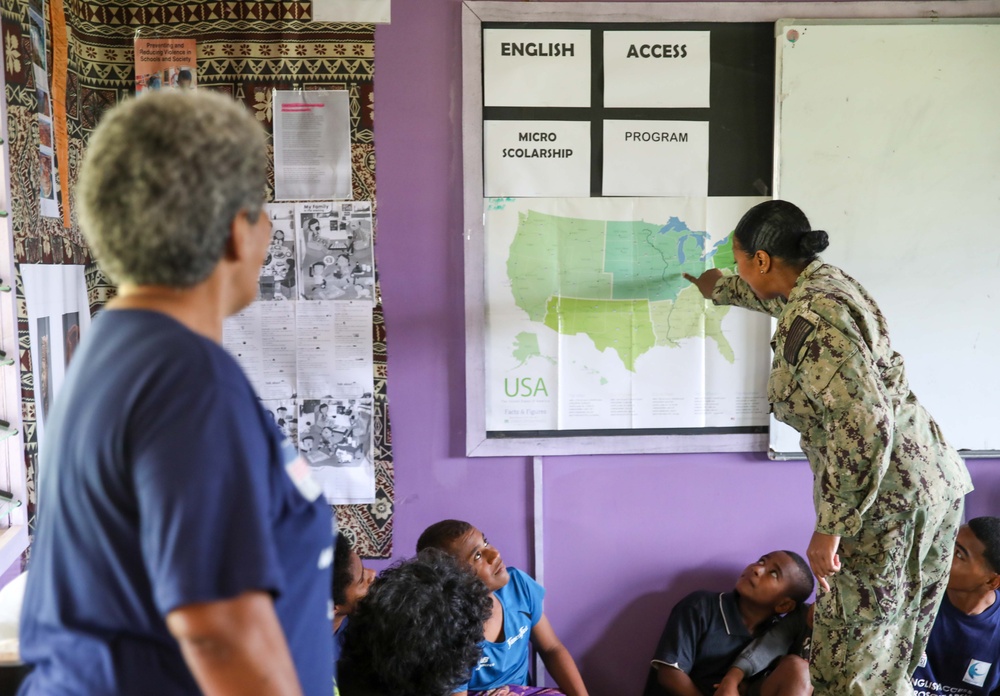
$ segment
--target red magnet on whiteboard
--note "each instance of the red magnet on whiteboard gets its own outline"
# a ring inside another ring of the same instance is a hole
[[[786,38],[789,42],[794,43],[798,40],[799,36],[798,31],[793,29],[789,29],[786,34]]]

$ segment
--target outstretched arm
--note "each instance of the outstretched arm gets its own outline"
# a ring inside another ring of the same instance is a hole
[[[709,269],[697,278],[685,273],[683,277],[694,284],[706,299],[712,300],[716,305],[731,305],[765,313],[775,317],[780,315],[786,300],[780,299],[762,300],[758,298],[748,284],[735,275],[724,275],[719,269]]]
[[[531,631],[531,642],[540,656],[547,670],[555,679],[560,689],[568,696],[589,696],[575,662],[569,652],[559,640],[546,616],[543,613],[541,618]]]

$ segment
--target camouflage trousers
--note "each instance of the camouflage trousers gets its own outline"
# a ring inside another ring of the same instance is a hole
[[[867,522],[856,537],[842,538],[840,549],[841,571],[828,579],[832,590],[828,592],[819,591],[815,612],[810,661],[810,673],[816,696],[905,696],[913,693],[911,679],[924,649],[947,583],[958,529],[961,524],[964,501],[960,499],[953,503],[927,509],[923,508],[877,521]]]

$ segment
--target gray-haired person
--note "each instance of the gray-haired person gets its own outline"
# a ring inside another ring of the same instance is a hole
[[[205,91],[167,91],[128,101],[106,113],[89,142],[76,191],[81,227],[101,267],[119,286],[119,295],[102,311],[81,343],[50,416],[40,464],[38,525],[21,626],[21,655],[34,669],[22,686],[21,694],[329,694],[333,670],[328,609],[332,552],[331,515],[301,460],[261,405],[237,362],[220,346],[223,320],[255,299],[258,273],[270,242],[271,224],[263,210],[267,160],[264,132],[246,110],[225,96]]]

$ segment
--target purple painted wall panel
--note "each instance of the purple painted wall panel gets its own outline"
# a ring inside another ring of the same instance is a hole
[[[460,0],[401,0],[393,4],[393,23],[376,28],[376,147],[378,167],[378,242],[376,254],[381,280],[389,345],[389,402],[396,474],[395,559],[411,555],[420,532],[430,523],[446,517],[464,518],[482,528],[510,564],[532,570],[532,462],[529,458],[471,459],[464,458],[464,411],[465,407],[461,136],[461,57]],[[803,551],[811,534],[812,513],[809,466],[803,462],[774,462],[752,454],[546,457],[544,495],[546,613],[578,662],[593,696],[638,695],[650,655],[670,607],[685,593],[700,587],[730,588],[741,567],[761,554],[780,547]],[[969,463],[978,490],[968,498],[968,515],[996,514],[1000,507],[1000,468],[995,461]]]

